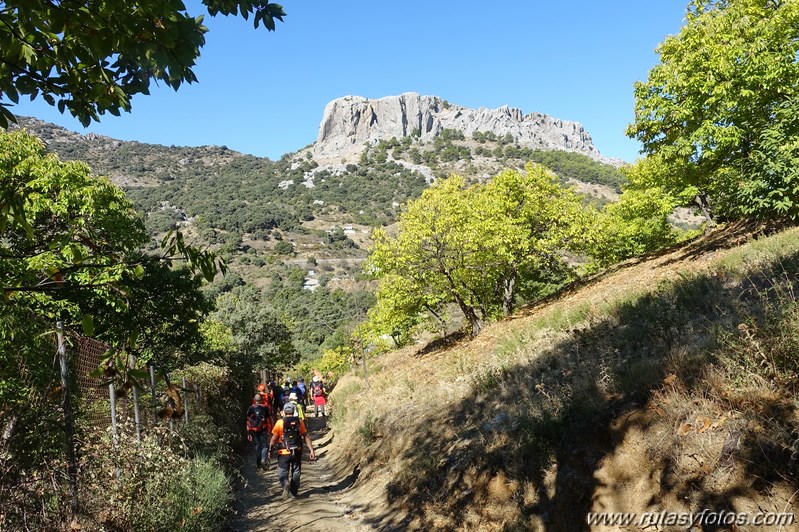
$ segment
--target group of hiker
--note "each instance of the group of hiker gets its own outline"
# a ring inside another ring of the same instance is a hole
[[[316,374],[308,387],[302,377],[294,381],[286,379],[282,387],[273,381],[259,384],[251,405],[246,412],[248,440],[254,442],[256,457],[256,467],[261,468],[266,466],[272,458],[273,454],[277,455],[277,470],[283,499],[296,498],[299,491],[303,442],[308,446],[310,461],[315,460],[315,455],[305,422],[306,414],[306,407],[313,405],[315,417],[326,416],[325,410],[327,390],[321,378]]]

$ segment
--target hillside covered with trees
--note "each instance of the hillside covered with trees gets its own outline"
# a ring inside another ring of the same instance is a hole
[[[797,236],[797,100],[799,88],[799,1],[695,0],[688,5],[685,26],[658,46],[660,61],[635,88],[635,116],[626,133],[643,144],[643,158],[619,169],[571,152],[530,150],[511,136],[444,130],[428,143],[415,134],[365,145],[357,163],[318,165],[310,147],[272,161],[217,147],[165,147],[73,134],[31,119],[0,135],[0,529],[220,529],[230,516],[245,411],[258,379],[317,374],[333,384],[330,457],[355,467],[352,475],[379,503],[369,510],[372,524],[387,528],[590,530],[594,511],[796,511],[797,479]],[[129,99],[156,79],[175,87],[193,81],[192,67],[205,38],[198,20],[163,3],[129,15],[122,4],[90,6],[76,13],[85,32],[65,32],[71,6],[58,3],[22,21],[23,6],[12,3],[0,15],[0,98],[39,97],[87,122],[129,108]],[[272,30],[284,14],[281,6],[264,1],[229,4],[206,0],[211,14],[243,14]],[[673,221],[677,209],[698,209],[704,227],[684,228]],[[146,422],[128,411],[146,391]],[[92,345],[93,368],[76,366]],[[97,35],[119,30],[117,47]],[[429,423],[429,404],[441,412],[440,423]],[[2,122],[16,118],[0,103]],[[153,39],[137,45],[142,30]]]
[[[512,138],[500,138],[489,132],[466,140],[461,132],[446,130],[433,143],[422,143],[418,138],[390,139],[366,147],[357,164],[319,168],[308,150],[286,155],[278,161],[237,153],[224,147],[170,147],[120,141],[95,135],[83,136],[37,120],[23,119],[19,124],[45,140],[48,149],[65,160],[86,160],[95,173],[106,175],[121,186],[143,217],[147,231],[155,240],[178,228],[197,246],[208,246],[226,260],[231,272],[206,290],[212,298],[245,284],[258,291],[258,299],[278,313],[292,331],[294,345],[303,359],[312,360],[325,350],[345,347],[352,330],[371,305],[375,282],[359,269],[372,243],[372,229],[394,225],[407,202],[419,197],[434,179],[445,179],[454,169],[463,168],[470,183],[484,182],[488,172],[508,166],[522,168],[527,161],[541,161],[553,169],[562,185],[576,181],[605,187],[611,194],[617,194],[625,178],[619,170],[579,154],[560,151],[535,151],[515,145]],[[316,315],[330,318],[327,323],[308,323],[307,312],[312,309]],[[302,289],[311,271],[320,288],[312,291]],[[604,196],[585,196],[584,201],[600,206],[609,200]],[[353,308],[347,301],[361,301]]]

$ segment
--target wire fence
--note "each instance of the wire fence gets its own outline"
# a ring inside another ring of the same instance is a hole
[[[82,419],[93,426],[101,429],[107,427],[110,422],[110,414],[108,409],[109,397],[107,387],[102,386],[99,379],[89,377],[89,373],[99,368],[103,354],[110,348],[105,344],[93,339],[81,336],[73,336],[73,366],[75,374],[76,386],[75,394],[80,398],[84,410]]]
[[[68,353],[74,373],[75,389],[71,390],[80,406],[79,421],[87,428],[105,430],[110,426],[115,434],[119,431],[128,431],[139,436],[141,431],[160,423],[167,423],[174,428],[175,423],[188,423],[190,416],[205,412],[205,408],[199,384],[183,379],[178,383],[173,383],[168,391],[165,382],[157,382],[155,375],[158,369],[151,366],[136,367],[135,359],[131,359],[131,368],[147,371],[150,375],[150,383],[139,382],[140,385],[150,384],[141,389],[130,386],[121,386],[107,383],[108,378],[91,376],[91,373],[99,368],[110,346],[97,340],[79,335],[72,335]]]
[[[155,475],[163,482],[165,472],[146,469],[156,463],[178,464],[171,457],[176,448],[197,433],[188,421],[202,415],[211,415],[215,402],[205,397],[199,384],[191,379],[166,374],[132,358],[124,361],[128,367],[138,369],[138,387],[131,387],[132,380],[120,378],[125,368],[103,367],[118,374],[115,384],[97,370],[109,360],[109,345],[73,332],[64,331],[59,322],[53,335],[37,335],[28,350],[4,352],[0,359],[0,385],[20,394],[15,396],[8,392],[0,400],[0,530],[56,530],[79,514],[101,530],[117,521],[129,522],[135,510],[118,501],[115,505],[107,504],[109,481],[100,476],[110,472],[114,494],[123,493],[126,473],[133,476],[134,483]],[[213,396],[213,386],[207,383],[209,396]],[[152,451],[159,447],[165,452]]]

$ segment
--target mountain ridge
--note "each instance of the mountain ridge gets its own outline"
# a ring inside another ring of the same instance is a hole
[[[411,136],[423,142],[430,142],[447,130],[459,131],[469,139],[476,134],[491,133],[499,137],[509,137],[518,146],[540,150],[559,150],[583,154],[601,163],[619,167],[625,162],[602,155],[593,144],[591,136],[580,123],[561,119],[537,112],[525,114],[520,109],[505,105],[495,109],[482,107],[475,109],[453,104],[437,96],[420,95],[414,92],[374,99],[350,95],[335,99],[326,105],[313,152],[314,159],[321,164],[343,157],[350,163],[359,156],[365,144],[372,144],[393,138],[400,139]]]
[[[319,141],[275,160],[232,151],[225,146],[180,147],[119,140],[93,133],[81,134],[35,118],[20,117],[17,127],[28,129],[64,160],[78,160],[88,163],[95,175],[105,175],[123,188],[139,210],[145,214],[149,229],[156,235],[178,224],[193,226],[206,243],[225,242],[262,246],[273,231],[290,232],[289,238],[304,236],[296,233],[312,220],[325,221],[328,228],[336,224],[354,224],[371,227],[393,223],[406,202],[419,196],[433,181],[456,173],[473,182],[483,181],[507,168],[523,169],[528,162],[542,163],[558,175],[562,183],[574,186],[599,205],[615,198],[626,179],[616,166],[603,164],[576,149],[599,156],[581,125],[536,114],[523,116],[520,110],[503,107],[498,110],[468,110],[440,98],[407,93],[401,97],[375,100],[349,98],[358,105],[368,103],[381,127],[369,126],[372,117],[362,114],[366,129],[358,133],[358,124],[347,120],[354,115],[330,112],[344,100],[331,101],[320,125]],[[503,121],[529,128],[531,122],[550,123],[558,131],[566,130],[574,135],[562,137],[561,149],[534,149],[522,144],[539,133],[514,135],[509,128],[483,131]],[[370,138],[360,144],[357,133]]]

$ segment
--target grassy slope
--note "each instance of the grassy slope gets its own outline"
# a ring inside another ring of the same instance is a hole
[[[331,397],[341,458],[359,466],[360,477],[353,494],[363,511],[381,526],[475,530],[585,530],[589,511],[697,511],[701,509],[747,511],[795,511],[799,468],[799,403],[796,399],[799,350],[799,313],[794,295],[799,281],[799,229],[750,241],[747,228],[728,227],[687,246],[641,262],[628,263],[575,287],[548,302],[489,327],[474,341],[462,340],[437,351],[414,346],[372,359],[368,390],[362,378],[354,373],[341,380]]]

